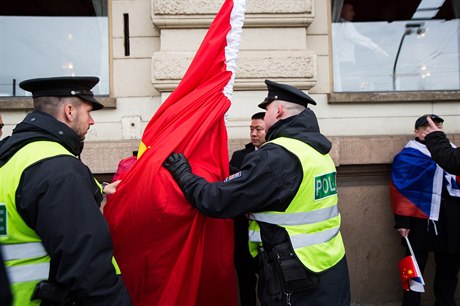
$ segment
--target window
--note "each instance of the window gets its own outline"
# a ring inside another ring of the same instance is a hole
[[[72,76],[81,76],[88,75],[100,77],[100,82],[93,90],[96,95],[109,95],[109,69],[107,0],[15,0],[13,1],[0,1],[0,96],[26,96],[30,94],[20,89],[18,85],[22,80],[37,77]]]
[[[443,90],[460,90],[460,0],[390,0],[380,1],[358,0],[332,0],[333,23],[332,28],[334,84],[334,92],[418,91]]]

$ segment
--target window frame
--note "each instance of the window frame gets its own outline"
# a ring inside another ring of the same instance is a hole
[[[332,25],[334,20],[333,2],[342,2],[345,0],[328,0],[328,6],[329,10],[328,19],[329,54],[330,88],[330,92],[327,94],[328,98],[328,103],[335,104],[366,103],[426,103],[434,102],[441,103],[458,103],[460,100],[460,88],[457,90],[437,90],[415,91],[384,91],[350,92],[334,92],[334,63],[333,48]],[[339,13],[335,12],[335,16]]]
[[[108,80],[109,78],[108,87],[108,95],[95,95],[96,100],[104,105],[104,109],[117,109],[117,100],[113,93],[113,60],[112,17],[112,0],[107,0],[107,12],[108,38],[108,55]],[[23,111],[21,110],[29,111],[34,109],[33,104],[33,97],[9,96],[0,96],[0,111],[8,110],[9,111]]]

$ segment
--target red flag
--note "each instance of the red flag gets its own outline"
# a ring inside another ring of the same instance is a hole
[[[137,160],[136,156],[131,156],[120,160],[120,161],[118,165],[117,170],[113,177],[113,181],[120,180],[122,179],[125,174],[129,171],[136,161]]]
[[[417,273],[417,271],[415,263],[415,259],[411,256],[405,256],[399,263],[400,279],[401,277],[402,286],[404,290],[409,291],[409,279],[415,278],[419,276]]]
[[[191,65],[177,88],[155,114],[144,131],[137,161],[125,175],[116,192],[109,200],[105,207],[105,214],[110,226],[113,239],[115,255],[128,289],[135,305],[186,305],[237,305],[236,283],[233,264],[233,229],[232,220],[212,219],[199,214],[186,200],[169,173],[161,164],[173,152],[183,152],[190,162],[194,173],[210,181],[223,180],[228,174],[228,156],[227,137],[224,116],[230,105],[229,97],[232,91],[236,61],[244,16],[244,0],[226,0],[209,29]]]
[[[412,291],[420,292],[424,292],[424,286],[425,284],[417,262],[414,256],[410,255],[403,258],[399,263],[399,268],[401,281],[403,289],[407,291],[411,290]]]

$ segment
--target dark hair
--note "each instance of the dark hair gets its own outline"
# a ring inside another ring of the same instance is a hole
[[[263,120],[265,115],[265,112],[257,112],[259,113],[254,113],[256,114],[252,115],[251,120],[258,119],[259,119]]]
[[[42,96],[44,97],[39,97],[33,98],[34,108],[35,109],[49,114],[53,116],[53,117],[57,117],[57,116],[59,112],[59,105],[68,100],[75,106],[80,104],[84,102],[82,101],[76,97],[68,97],[46,96]]]

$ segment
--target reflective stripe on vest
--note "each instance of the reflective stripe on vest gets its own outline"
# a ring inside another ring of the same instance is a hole
[[[45,262],[43,263],[24,265],[6,267],[9,279],[12,284],[17,283],[33,281],[38,281],[48,279],[50,267],[50,262]]]
[[[281,225],[299,225],[304,224],[315,223],[327,220],[337,216],[339,214],[337,205],[326,207],[327,208],[319,209],[314,211],[295,213],[274,214],[256,213],[249,213],[247,216],[248,219],[253,220],[274,224]]]
[[[336,236],[339,232],[339,228],[331,228],[333,229],[326,230],[321,232],[309,234],[303,234],[292,236],[290,237],[291,243],[294,249],[297,249],[302,247],[309,246],[326,242],[330,240]],[[249,240],[253,242],[261,243],[262,241],[260,231],[250,230],[249,233]]]
[[[43,246],[41,242],[32,242],[30,243],[12,244],[8,244],[2,245],[3,259],[6,261],[10,260],[23,259],[38,257],[46,256],[47,253]]]
[[[249,230],[250,250],[254,257],[257,253],[257,246],[263,242],[257,222],[275,224],[286,229],[293,248],[297,256],[307,268],[314,272],[321,272],[335,265],[344,256],[345,251],[340,231],[340,216],[337,204],[337,194],[335,182],[336,171],[332,160],[329,155],[320,153],[307,144],[295,139],[281,137],[267,143],[273,143],[281,146],[297,156],[302,166],[303,178],[294,198],[284,212],[276,211],[271,211],[248,214],[250,221]]]

